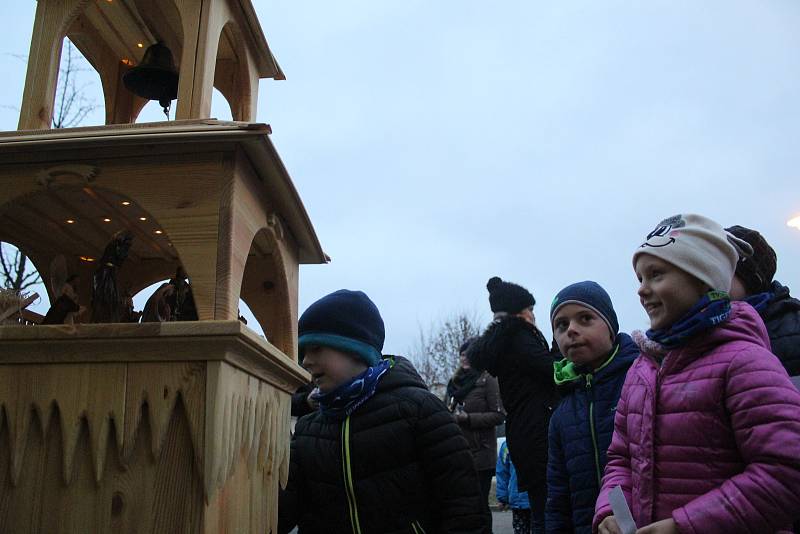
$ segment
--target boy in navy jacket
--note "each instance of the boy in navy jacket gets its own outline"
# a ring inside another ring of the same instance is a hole
[[[614,429],[614,414],[627,371],[639,354],[638,347],[627,334],[619,333],[618,321],[610,299],[605,290],[595,282],[587,281],[573,284],[560,291],[551,304],[551,320],[554,336],[564,359],[554,364],[554,378],[563,398],[550,420],[548,467],[548,495],[546,507],[546,532],[551,533],[591,533],[595,505],[600,489],[608,449]]]

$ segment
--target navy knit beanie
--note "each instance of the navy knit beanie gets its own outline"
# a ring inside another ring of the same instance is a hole
[[[491,311],[495,313],[500,312],[505,312],[511,314],[516,314],[527,308],[535,306],[535,300],[532,294],[528,290],[523,287],[513,283],[504,281],[498,277],[492,277],[487,283],[487,289],[489,292],[489,299]]]
[[[380,362],[385,336],[384,324],[378,309],[364,292],[341,289],[324,297],[311,305],[301,316],[298,323],[299,337],[298,343],[300,359],[302,363],[305,346],[310,345],[326,346],[334,349],[353,354],[362,360],[370,367]]]
[[[592,310],[600,316],[609,328],[612,338],[615,338],[619,331],[618,320],[609,295],[600,285],[593,281],[584,281],[569,285],[560,291],[552,301],[550,314],[551,324],[558,310],[567,304],[577,304]]]

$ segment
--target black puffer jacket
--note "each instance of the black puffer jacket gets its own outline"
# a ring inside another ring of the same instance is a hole
[[[361,532],[365,534],[416,533],[481,533],[485,520],[481,513],[478,479],[468,446],[453,418],[441,401],[428,391],[412,364],[404,358],[395,357],[395,365],[381,380],[375,394],[344,421],[332,419],[318,411],[300,418],[297,423],[291,445],[290,471],[287,489],[281,492],[279,510],[279,533],[287,533],[297,524],[300,534],[328,534]]]
[[[487,329],[468,349],[468,357],[473,367],[487,371],[498,378],[501,397],[506,413],[506,433],[509,450],[517,470],[519,490],[545,489],[546,477],[549,419],[558,398],[553,377],[553,361],[547,341],[535,326],[518,317],[511,316],[492,323]]]
[[[774,280],[771,289],[774,296],[760,313],[766,325],[770,339],[773,353],[780,359],[790,376],[800,375],[800,300],[790,297],[789,288]]]

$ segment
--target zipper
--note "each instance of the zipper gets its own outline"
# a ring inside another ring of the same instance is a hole
[[[341,437],[342,449],[342,463],[344,479],[345,492],[347,497],[349,513],[352,530],[354,534],[361,534],[360,524],[358,516],[357,504],[353,484],[351,467],[350,446],[349,440],[350,436],[350,416],[347,416],[342,426],[342,433]]]
[[[602,474],[600,468],[599,450],[598,449],[595,424],[594,415],[594,406],[592,388],[592,374],[586,374],[586,387],[589,398],[589,413],[591,437],[592,441],[598,487],[602,488]]]
[[[657,368],[655,388],[653,399],[653,423],[652,430],[650,482],[652,495],[655,496],[655,475],[656,449],[656,444],[655,446],[657,432],[658,410],[658,405],[664,366],[666,354]],[[650,514],[651,518],[651,522],[655,522],[655,506],[651,506]]]

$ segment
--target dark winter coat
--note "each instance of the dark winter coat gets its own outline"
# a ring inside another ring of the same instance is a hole
[[[341,534],[440,533],[481,533],[484,527],[477,475],[466,441],[444,404],[429,392],[409,361],[395,356],[396,363],[381,380],[374,395],[344,421],[336,420],[316,411],[299,419],[291,443],[290,470],[287,488],[280,495],[278,532],[287,533],[297,524],[300,534]]]
[[[477,369],[486,370],[498,379],[501,397],[506,413],[506,435],[509,449],[518,473],[519,488],[533,493],[535,489],[542,489],[546,486],[547,436],[550,415],[557,400],[557,395],[553,378],[553,362],[547,341],[535,326],[516,316],[509,316],[492,323],[486,330],[469,348],[467,354],[472,366]]]
[[[559,386],[563,398],[550,420],[548,467],[548,495],[546,509],[546,529],[548,533],[564,533],[591,534],[595,507],[606,462],[606,453],[613,435],[616,407],[628,369],[639,355],[639,348],[627,334],[622,333],[617,336],[613,357],[602,367],[593,373],[575,374],[573,379],[566,378]]]
[[[800,375],[800,300],[790,297],[789,288],[776,281],[772,285],[771,290],[774,296],[763,311],[761,315],[766,325],[771,344],[772,351],[781,361],[790,376]]]
[[[497,379],[483,372],[473,387],[464,399],[463,410],[467,415],[467,421],[458,424],[469,444],[477,470],[482,471],[495,469],[497,453],[496,427],[504,422],[505,415],[500,397]]]

